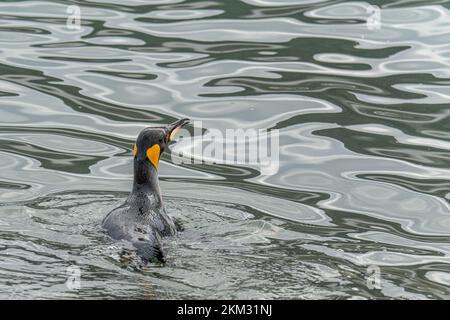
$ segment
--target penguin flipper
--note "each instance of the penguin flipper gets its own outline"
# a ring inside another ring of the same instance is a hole
[[[177,232],[181,232],[184,231],[184,228],[181,222],[177,219],[173,218],[173,221],[176,228]]]
[[[160,262],[165,263],[165,256],[161,246],[160,243],[158,243],[142,240],[138,240],[140,241],[134,241],[133,244],[137,250],[137,254],[146,262]]]

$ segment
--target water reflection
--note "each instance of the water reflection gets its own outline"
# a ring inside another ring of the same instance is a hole
[[[366,3],[342,1],[248,0],[230,3],[219,1],[130,1],[100,0],[76,3],[83,11],[80,31],[65,28],[67,1],[1,2],[0,65],[0,297],[55,298],[351,298],[449,298],[449,249],[450,206],[448,93],[449,81],[449,6],[447,1],[379,1],[382,28],[373,31],[366,27]],[[163,156],[160,168],[161,182],[169,211],[183,222],[186,230],[176,239],[167,243],[169,254],[167,266],[134,266],[121,255],[127,244],[111,242],[99,229],[99,220],[125,198],[131,184],[132,146],[136,134],[146,126],[167,123],[183,116],[202,121],[206,134],[209,129],[246,128],[280,129],[280,170],[275,176],[262,175],[258,168],[244,165],[194,164],[174,165],[168,152]],[[80,265],[83,279],[82,290],[75,292],[65,286],[67,266]],[[367,288],[366,269],[372,265],[380,266],[383,282],[381,291]]]

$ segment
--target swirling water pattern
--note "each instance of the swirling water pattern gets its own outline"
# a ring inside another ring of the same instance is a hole
[[[60,0],[0,2],[0,298],[374,298],[435,299],[450,298],[450,6],[449,1],[398,0],[394,1],[282,0],[201,1],[165,0],[103,0],[81,1]],[[185,231],[176,239],[167,242],[168,264],[134,267],[120,254],[123,244],[110,241],[100,230],[99,223],[106,213],[125,199],[131,183],[132,147],[136,134],[147,125],[167,123],[182,116],[202,121],[205,128],[237,128],[280,129],[280,171],[267,177],[253,167],[225,165],[174,165],[167,153],[160,167],[161,183],[169,211],[183,222]],[[68,6],[77,5],[81,10],[81,30],[69,30],[66,25]],[[66,285],[68,266],[80,267],[82,288],[71,291]],[[381,9],[379,28],[370,28],[367,24],[369,2]],[[367,269],[374,266],[380,269],[381,288],[370,288]]]

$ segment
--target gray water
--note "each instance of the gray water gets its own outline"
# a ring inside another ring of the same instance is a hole
[[[437,299],[450,298],[450,106],[450,1],[399,0],[362,2],[306,0],[183,1],[105,0],[79,1],[0,1],[0,298],[129,298],[136,299],[211,298],[248,298],[353,299],[364,298]],[[165,241],[168,254],[166,265],[138,266],[130,250],[128,257],[123,255],[125,244],[111,241],[98,226],[105,215],[127,197],[132,181],[132,150],[135,137],[144,126],[165,124],[182,117],[201,120],[205,129],[279,129],[280,168],[275,175],[264,175],[254,166],[223,164],[174,164],[169,153],[164,154],[160,166],[160,182],[168,212],[182,222],[185,230],[177,238]],[[70,4],[81,8],[81,28],[73,31],[66,24]],[[368,3],[380,7],[380,25],[370,25]],[[66,284],[74,269],[80,271],[80,289]]]

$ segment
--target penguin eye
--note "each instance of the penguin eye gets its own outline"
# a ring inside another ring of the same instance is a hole
[[[137,151],[137,146],[138,145],[134,144],[134,148],[133,153],[134,157],[136,157]]]

